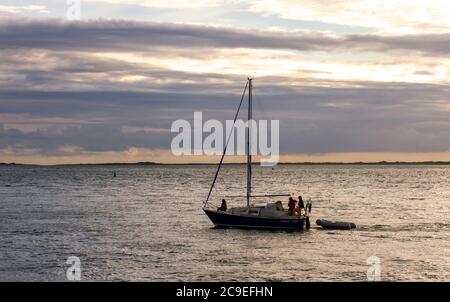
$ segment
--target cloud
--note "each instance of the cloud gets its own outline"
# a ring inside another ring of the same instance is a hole
[[[82,17],[95,18],[107,16],[113,18],[139,18],[150,20],[212,24],[229,24],[245,26],[250,26],[254,28],[267,27],[281,27],[286,24],[289,29],[294,24],[293,28],[321,28],[329,31],[350,30],[373,30],[390,34],[395,33],[407,34],[430,33],[449,33],[450,23],[447,14],[450,9],[450,4],[445,0],[361,0],[357,1],[345,0],[328,1],[302,0],[194,0],[188,1],[174,0],[82,0]],[[47,3],[54,16],[63,17],[66,2],[62,4],[57,1],[41,1]],[[32,0],[25,0],[20,2],[31,4],[21,7],[31,7],[36,6]],[[9,10],[17,11],[20,6],[12,5],[4,5]]]
[[[259,0],[251,2],[248,10],[266,15],[276,15],[288,19],[314,21],[319,21],[334,24],[359,26],[362,25],[378,29],[390,33],[448,33],[450,29],[450,21],[448,17],[448,11],[450,11],[450,2],[443,0],[417,0],[413,1],[405,0],[367,0],[353,1],[349,0],[325,1],[303,0]]]
[[[124,21],[109,21],[103,20],[79,22],[67,22],[55,20],[30,20],[19,22],[3,22],[0,33],[1,49],[13,49],[17,48],[61,50],[130,51],[138,51],[151,50],[157,47],[186,47],[204,49],[219,48],[289,49],[299,51],[323,51],[340,49],[374,51],[413,51],[437,55],[448,55],[450,40],[450,33],[388,36],[369,34],[352,34],[335,36],[318,32],[294,32],[247,30],[203,26],[166,24]]]
[[[46,156],[54,161],[76,159],[96,160],[122,158],[128,160],[150,156],[149,150],[167,150],[173,136],[168,130],[175,119],[192,120],[194,111],[202,111],[205,120],[214,118],[222,121],[232,118],[247,75],[257,70],[255,81],[255,119],[279,119],[281,127],[281,150],[283,154],[311,154],[345,152],[441,152],[449,149],[448,121],[450,96],[448,46],[449,36],[445,34],[402,35],[362,34],[333,35],[321,33],[277,31],[260,31],[218,27],[103,20],[84,22],[66,22],[55,20],[28,20],[3,21],[0,31],[0,119],[0,162],[19,157],[35,161]]]
[[[152,8],[182,9],[197,8],[205,8],[216,7],[222,5],[224,5],[228,2],[234,2],[229,0],[228,1],[218,0],[192,0],[188,1],[182,0],[83,0],[83,2],[89,2],[110,4],[133,5]]]
[[[0,5],[0,13],[15,14],[26,12],[41,13],[49,13],[49,11],[47,7],[43,5],[15,5]]]
[[[448,120],[449,108],[446,108],[450,93],[450,87],[442,85],[359,83],[359,87],[326,88],[315,86],[299,86],[288,88],[281,85],[260,85],[255,109],[265,109],[254,114],[257,119],[279,119],[281,126],[281,149],[282,153],[351,152],[384,152],[388,151],[417,152],[443,151],[449,148]],[[173,135],[167,131],[175,119],[187,119],[192,121],[194,111],[204,111],[204,120],[212,118],[223,120],[232,118],[239,95],[209,96],[187,92],[183,94],[160,93],[88,92],[10,92],[7,96],[4,91],[0,98],[9,102],[0,101],[0,112],[9,110],[10,114],[46,117],[41,122],[52,125],[52,119],[58,118],[59,125],[63,124],[66,117],[66,126],[55,132],[50,127],[39,128],[35,131],[24,131],[14,128],[8,123],[2,128],[0,147],[17,146],[30,149],[38,149],[48,155],[57,155],[60,146],[75,145],[87,152],[121,151],[133,146],[140,148],[168,148]],[[76,119],[80,117],[80,124],[74,125]],[[88,122],[90,118],[98,121]],[[196,90],[203,90],[200,85]]]

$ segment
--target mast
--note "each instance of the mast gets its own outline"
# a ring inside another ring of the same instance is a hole
[[[252,173],[252,169],[251,162],[252,164],[251,143],[251,139],[250,135],[251,131],[250,127],[252,118],[252,78],[248,78],[249,95],[248,96],[248,117],[247,138],[247,149],[246,147],[247,155],[247,195],[246,193],[247,201],[247,207],[251,206],[250,205],[251,187]]]

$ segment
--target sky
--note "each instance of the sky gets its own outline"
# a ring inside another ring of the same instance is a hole
[[[170,132],[172,122],[178,119],[192,121],[195,111],[203,112],[204,119],[232,120],[248,75],[254,77],[254,119],[280,120],[280,143],[281,161],[409,161],[450,160],[450,1],[364,0],[360,1],[260,0],[80,0],[80,20],[70,18],[76,0],[18,1],[1,0],[0,8],[0,162],[43,164],[153,161],[158,162],[217,162],[217,156],[174,156],[169,148],[175,134]],[[230,161],[242,161],[238,156]]]

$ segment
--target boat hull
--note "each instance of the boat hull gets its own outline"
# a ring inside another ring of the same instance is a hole
[[[258,229],[279,229],[302,230],[304,229],[305,222],[305,218],[301,217],[297,218],[275,218],[255,217],[240,215],[236,215],[228,213],[223,212],[204,209],[204,211],[209,218],[216,227],[221,228],[230,227],[235,228]]]

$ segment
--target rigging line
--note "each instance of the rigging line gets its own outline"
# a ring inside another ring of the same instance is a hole
[[[219,207],[219,205],[214,203],[208,203],[211,205],[216,206],[214,207]]]
[[[247,81],[239,104],[238,109],[235,115],[231,130],[227,139],[222,156],[215,174],[215,176],[211,186],[207,197],[204,203],[203,204],[203,208],[205,208],[209,200],[212,190],[214,187],[216,181],[222,164],[225,156],[228,144],[232,135],[234,131],[232,131],[234,127],[236,121],[242,104],[245,96],[245,93],[247,89],[249,81]]]

